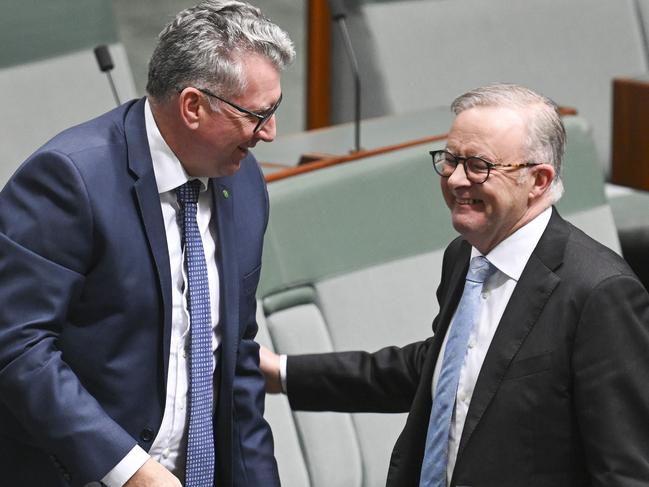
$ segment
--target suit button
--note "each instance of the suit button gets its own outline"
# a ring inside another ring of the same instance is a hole
[[[140,435],[140,439],[145,442],[149,442],[153,440],[154,436],[154,431],[150,428],[147,428],[143,429]]]

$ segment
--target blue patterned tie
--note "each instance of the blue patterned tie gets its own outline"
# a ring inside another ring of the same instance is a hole
[[[420,487],[446,487],[446,478],[449,450],[449,435],[452,415],[454,408],[460,372],[466,354],[469,337],[475,324],[479,320],[480,296],[484,282],[496,269],[484,256],[477,256],[472,259],[466,279],[464,290],[456,312],[454,321],[449,333],[440,373],[438,379],[429,422],[426,441],[426,447],[420,479]]]
[[[206,262],[200,233],[197,221],[197,203],[201,182],[193,179],[176,189],[177,199],[180,206],[180,217],[188,280],[188,307],[190,319],[190,374],[189,397],[189,422],[185,487],[213,487],[215,456],[214,438],[212,419],[213,397],[213,373],[212,330],[209,288]]]

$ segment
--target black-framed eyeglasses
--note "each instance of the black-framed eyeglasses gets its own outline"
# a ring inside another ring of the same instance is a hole
[[[257,123],[253,131],[253,135],[259,132],[273,116],[278,108],[282,100],[282,95],[281,93],[276,103],[269,109],[262,113],[256,113],[215,94],[208,90],[203,88],[196,88],[197,90],[206,95],[214,98],[234,108],[241,113],[248,115],[257,119]]]
[[[503,167],[518,168],[534,166],[541,163],[529,162],[514,164],[507,164],[493,163],[480,157],[474,156],[464,157],[455,155],[445,150],[438,150],[429,152],[432,157],[433,167],[437,173],[442,177],[447,178],[451,176],[460,162],[462,163],[467,179],[473,183],[478,184],[484,183],[488,178],[492,168]]]

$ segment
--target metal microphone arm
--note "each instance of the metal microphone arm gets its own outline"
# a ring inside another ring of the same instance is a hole
[[[329,3],[333,21],[337,23],[340,29],[345,47],[345,50],[349,59],[354,81],[355,93],[355,149],[351,152],[357,152],[361,151],[360,142],[361,98],[361,92],[360,73],[358,64],[351,41],[345,20],[346,16],[341,0],[330,0]]]

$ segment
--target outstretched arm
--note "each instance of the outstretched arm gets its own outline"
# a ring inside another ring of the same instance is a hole
[[[291,408],[299,410],[353,412],[408,412],[418,384],[421,368],[431,339],[414,343],[403,347],[387,347],[374,353],[362,352],[339,352],[304,355],[291,355],[287,357],[286,386]],[[265,376],[267,392],[273,393],[282,392],[280,376],[280,356],[262,347],[260,352],[261,369]]]

